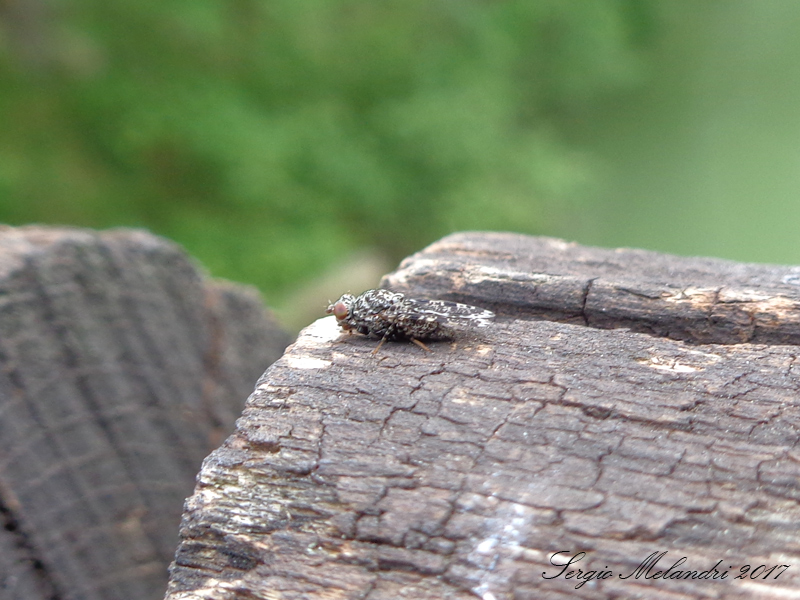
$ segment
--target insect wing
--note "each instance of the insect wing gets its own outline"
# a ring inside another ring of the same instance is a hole
[[[404,316],[410,320],[429,321],[434,320],[438,323],[449,326],[474,326],[481,327],[488,326],[495,316],[491,311],[468,305],[454,302],[433,300],[415,299],[405,299],[404,304]]]

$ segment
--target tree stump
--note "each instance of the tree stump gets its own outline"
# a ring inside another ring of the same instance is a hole
[[[119,230],[100,233],[82,230],[33,227],[0,229],[0,523],[0,599],[88,600],[101,599],[151,600],[163,597],[184,499],[191,491],[202,459],[229,434],[254,381],[267,365],[279,356],[289,339],[266,314],[258,295],[250,289],[207,279],[174,244],[144,232]]]
[[[167,599],[433,599],[792,598],[800,597],[800,438],[799,269],[680,257],[634,250],[606,250],[510,234],[468,233],[450,236],[406,260],[382,285],[413,296],[455,300],[495,310],[499,317],[493,327],[430,346],[430,354],[411,344],[389,343],[373,356],[377,341],[341,333],[332,316],[313,323],[259,381],[232,436],[204,462],[194,495],[187,501]]]

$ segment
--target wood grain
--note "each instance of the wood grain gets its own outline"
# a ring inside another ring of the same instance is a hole
[[[262,377],[233,435],[207,459],[186,509],[168,593],[169,600],[253,598],[442,599],[793,598],[800,587],[800,398],[800,370],[794,338],[794,315],[769,309],[798,301],[792,269],[579,247],[548,239],[476,233],[452,236],[413,256],[384,281],[388,287],[424,297],[450,299],[495,309],[500,316],[495,326],[447,343],[432,343],[430,355],[411,344],[387,344],[373,357],[374,340],[340,334],[332,316],[315,322]],[[722,580],[618,577],[633,572],[652,552],[667,552],[650,575],[686,556],[682,569],[700,572],[715,566],[728,574]],[[575,569],[611,571],[614,577],[586,582],[557,575],[550,556],[563,551],[562,557],[587,552]],[[790,565],[777,579],[735,579],[746,565],[761,566]],[[714,290],[701,303],[693,289]]]
[[[203,457],[229,434],[252,382],[280,354],[288,339],[265,314],[260,299],[252,290],[209,280],[176,245],[141,231],[119,230],[100,233],[76,229],[28,227],[0,229],[0,522],[0,596],[4,599],[152,599],[163,596],[167,566],[173,556],[183,500],[190,492]]]

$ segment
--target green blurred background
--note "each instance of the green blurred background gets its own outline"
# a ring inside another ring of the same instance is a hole
[[[291,329],[319,316],[328,298],[372,286],[403,257],[448,233],[465,229],[492,229],[558,236],[588,244],[642,247],[688,255],[710,255],[749,261],[800,263],[800,2],[793,0],[401,0],[158,0],[0,0],[0,222],[144,227],[179,242],[214,275],[257,285]]]

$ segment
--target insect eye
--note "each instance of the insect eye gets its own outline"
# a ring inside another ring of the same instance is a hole
[[[333,308],[333,313],[337,320],[342,320],[347,318],[349,312],[347,306],[341,302],[337,302]]]

